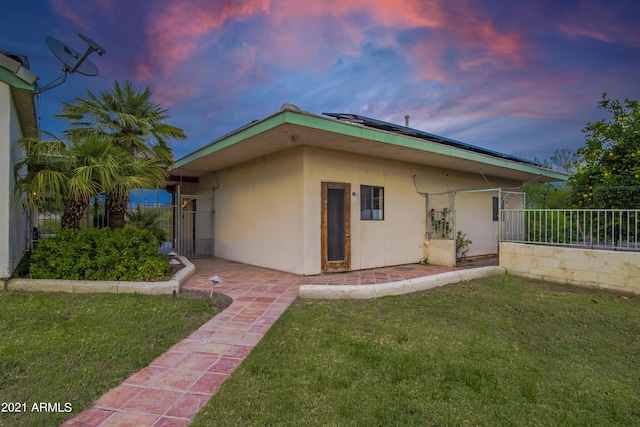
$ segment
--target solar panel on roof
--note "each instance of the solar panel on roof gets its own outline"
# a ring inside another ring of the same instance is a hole
[[[532,161],[476,146],[433,134],[415,129],[371,118],[359,115],[346,113],[323,113],[324,115],[348,122],[372,128],[421,139],[471,151],[490,156],[532,165],[537,166],[543,166]]]

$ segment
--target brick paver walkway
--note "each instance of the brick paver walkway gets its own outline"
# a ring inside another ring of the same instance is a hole
[[[233,298],[233,303],[227,308],[155,360],[147,367],[137,372],[94,402],[90,407],[62,426],[110,427],[121,426],[152,426],[157,427],[188,426],[193,418],[262,338],[266,332],[297,297],[299,286],[305,284],[371,284],[392,282],[451,271],[449,267],[412,265],[316,276],[303,276],[241,264],[214,258],[192,260],[196,267],[196,273],[182,285],[183,290],[210,292],[212,285],[206,278],[216,275],[224,281],[217,285],[215,291]]]

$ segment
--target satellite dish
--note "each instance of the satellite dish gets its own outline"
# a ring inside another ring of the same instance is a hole
[[[78,34],[78,36],[86,42],[87,42],[90,48],[97,52],[99,56],[102,56],[106,52],[102,47],[92,40],[88,38],[88,37],[82,34]]]
[[[49,84],[41,88],[36,89],[35,93],[39,94],[45,91],[58,86],[64,83],[68,74],[78,73],[89,76],[96,76],[99,72],[97,66],[86,58],[93,52],[97,52],[100,57],[106,52],[102,47],[92,40],[79,33],[79,37],[89,44],[86,51],[82,56],[76,50],[62,42],[52,37],[47,37],[46,40],[47,45],[52,52],[63,64],[63,75]]]
[[[98,75],[98,68],[90,61],[86,59],[81,63],[79,62],[82,57],[77,51],[60,41],[52,37],[47,37],[46,40],[47,45],[52,52],[64,65],[68,72],[75,68],[78,73],[88,76],[94,76]]]

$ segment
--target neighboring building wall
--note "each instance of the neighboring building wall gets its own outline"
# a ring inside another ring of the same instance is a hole
[[[603,288],[627,292],[640,293],[640,252],[611,251],[571,248],[501,242],[499,252],[499,266],[506,268],[509,274],[578,285]]]
[[[9,86],[0,81],[0,170],[4,174],[0,179],[0,230],[10,230],[10,204],[7,202],[11,200],[9,179],[11,168],[10,162],[11,138],[11,119],[14,114]],[[10,238],[9,233],[3,232],[0,235],[0,277],[9,277],[11,273]]]
[[[303,147],[298,147],[217,172],[218,187],[215,191],[215,256],[234,261],[296,273],[303,274],[304,235],[303,224],[303,175],[302,171],[303,159]]]
[[[22,152],[16,152],[13,148],[13,141],[23,136],[17,113],[14,109],[11,118],[11,138],[12,144],[10,158],[9,179],[9,196],[8,200],[10,216],[10,226],[8,230],[9,238],[10,261],[11,265],[11,273],[16,268],[27,248],[28,242],[27,233],[29,233],[31,228],[27,220],[27,217],[21,203],[14,203],[13,193],[15,184],[13,170],[15,163],[22,157]]]
[[[12,148],[12,141],[22,136],[18,115],[12,100],[10,87],[3,82],[0,82],[0,169],[3,175],[0,179],[0,230],[7,230],[0,234],[0,278],[9,277],[13,270],[19,262],[26,248],[26,221],[24,213],[20,205],[13,203],[13,189],[14,185],[13,166],[16,160]]]

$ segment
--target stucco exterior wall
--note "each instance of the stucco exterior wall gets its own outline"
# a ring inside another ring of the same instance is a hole
[[[499,262],[500,266],[506,268],[509,274],[578,285],[609,289],[640,294],[640,253],[632,252],[597,250],[570,248],[500,242]]]
[[[218,187],[215,191],[215,256],[230,260],[296,273],[303,274],[304,241],[303,218],[303,147],[298,147],[217,172]]]
[[[357,194],[352,196],[351,225],[352,270],[419,262],[425,256],[426,222],[426,197],[420,193],[441,193],[454,190],[486,188],[487,184],[480,174],[460,173],[401,162],[305,146],[304,156],[305,238],[305,274],[317,274],[321,272],[320,257],[320,186],[322,181],[351,183],[351,191]],[[496,191],[477,193],[457,193],[459,213],[457,226],[468,234],[474,242],[467,256],[497,254],[498,229],[497,222],[492,221],[492,198],[498,196]],[[360,219],[360,185],[384,186],[384,221],[369,221]],[[508,180],[494,180],[492,184],[514,188],[519,183]],[[451,264],[452,256],[443,258],[445,266]],[[456,248],[448,244],[443,244],[447,248]],[[429,262],[441,262],[439,258]],[[432,241],[439,249],[438,242]]]
[[[10,145],[11,139],[10,128],[11,118],[13,114],[11,102],[10,87],[0,81],[0,169],[3,175],[0,180],[0,230],[9,230],[10,205],[8,202],[10,199],[10,188],[9,184],[10,166]],[[9,277],[11,270],[11,262],[8,233],[0,233],[0,277]]]
[[[305,146],[304,157],[305,234],[305,274],[319,274],[321,270],[321,247],[320,243],[321,223],[321,182],[349,183],[351,187],[351,269],[356,270],[417,262],[422,258],[425,233],[425,197],[416,193],[412,178],[420,170],[418,166],[377,158]],[[384,220],[361,220],[360,205],[360,185],[384,186]]]
[[[12,142],[23,135],[17,113],[11,96],[10,87],[3,82],[0,82],[0,170],[2,174],[0,178],[0,230],[7,230],[0,234],[0,278],[8,277],[19,262],[26,247],[26,219],[20,204],[13,204],[13,189],[14,185],[13,168],[16,159],[12,149]]]
[[[308,146],[301,146],[216,172],[214,199],[215,221],[215,255],[226,259],[300,274],[311,275],[322,273],[321,257],[321,182],[349,183],[351,187],[351,270],[357,270],[419,262],[425,255],[427,199],[421,192],[444,192],[457,189],[476,189],[486,187],[486,182],[479,174],[459,173],[397,161]],[[459,224],[474,242],[468,255],[493,253],[497,251],[497,225],[492,220],[492,197],[497,196],[496,191],[459,196],[463,210]],[[384,220],[361,220],[360,212],[361,185],[384,187]],[[203,182],[197,185],[184,185],[182,193],[210,195],[211,186]],[[498,185],[515,186],[514,182],[503,180]],[[418,177],[423,182],[418,189],[414,177]]]
[[[493,208],[492,201],[493,197],[498,197],[498,191],[492,191],[490,192],[459,192],[456,196],[456,229],[465,233],[472,242],[466,255],[468,257],[496,254],[498,251],[498,221],[493,221]]]
[[[431,264],[451,267],[456,265],[455,248],[455,241],[446,239],[433,239],[427,242],[428,249],[425,255],[427,260]]]

